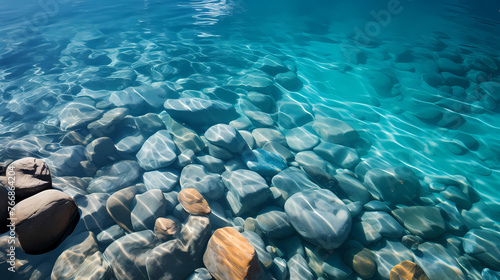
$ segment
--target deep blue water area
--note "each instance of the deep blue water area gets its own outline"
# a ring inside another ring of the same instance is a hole
[[[415,264],[431,279],[500,279],[500,28],[500,3],[496,1],[447,1],[385,0],[381,1],[289,0],[266,1],[262,0],[109,0],[21,0],[0,2],[0,184],[9,185],[8,169],[27,157],[44,160],[50,169],[48,185],[65,193],[79,207],[78,225],[67,224],[67,236],[58,238],[56,249],[37,256],[29,255],[27,231],[48,230],[42,227],[18,226],[16,233],[20,240],[15,274],[8,271],[8,234],[0,235],[0,274],[16,279],[65,279],[75,274],[86,279],[237,279],[235,270],[250,279],[397,279],[397,272]],[[235,240],[249,240],[257,266],[238,267],[230,252],[211,253],[219,230],[236,228]],[[195,188],[203,198],[195,200],[183,190]],[[172,260],[189,265],[173,272]],[[190,204],[211,209],[211,214],[191,208]],[[27,187],[32,180],[25,179],[18,188]],[[18,197],[18,209],[26,204]],[[176,234],[166,233],[165,224]]]

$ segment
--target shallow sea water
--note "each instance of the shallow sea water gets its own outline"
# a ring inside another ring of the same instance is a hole
[[[265,279],[388,279],[391,269],[406,259],[422,267],[429,279],[500,279],[500,206],[500,5],[494,1],[336,1],[221,1],[197,0],[185,1],[135,0],[115,1],[24,0],[0,4],[0,164],[3,174],[10,162],[27,156],[45,160],[51,169],[53,185],[74,198],[81,210],[80,224],[58,249],[35,257],[19,252],[18,272],[10,274],[3,248],[0,274],[15,279],[62,279],[60,255],[78,242],[78,235],[90,231],[96,236],[100,260],[86,265],[95,269],[82,269],[81,259],[64,256],[71,272],[98,279],[169,279],[168,264],[152,237],[147,237],[158,217],[175,216],[186,227],[189,215],[177,203],[177,192],[194,186],[207,199],[212,211],[210,218],[211,229],[234,227],[255,246]],[[133,229],[123,228],[105,207],[111,194],[139,183],[130,207]],[[347,252],[361,248],[370,251],[360,258],[370,264],[360,269]],[[172,278],[183,279],[202,266],[219,279],[199,256],[190,261],[199,265]],[[405,248],[403,236],[421,237],[418,248]],[[228,124],[240,131],[242,137],[230,138],[225,126],[211,127],[217,124]],[[157,267],[144,260],[155,251],[161,261]],[[204,269],[186,279],[212,279]],[[187,249],[189,254],[204,250],[207,240],[194,242],[203,249]],[[166,199],[150,198],[158,188]],[[106,128],[98,121],[110,111]],[[107,136],[112,145],[93,140]],[[219,107],[202,102],[215,99]],[[117,257],[119,251],[136,257]],[[332,197],[317,189],[331,190]],[[127,242],[116,242],[134,234]]]

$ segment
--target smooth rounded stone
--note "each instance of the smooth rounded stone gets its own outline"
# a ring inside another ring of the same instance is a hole
[[[410,205],[414,204],[414,199],[416,198],[419,187],[419,183],[417,177],[411,168],[404,166],[400,166],[391,168],[381,169],[375,168],[367,172],[364,178],[364,185],[368,191],[372,194],[372,196],[379,200],[384,200],[396,204],[401,204]]]
[[[337,180],[337,185],[334,189],[336,194],[341,198],[345,198],[354,201],[358,201],[362,203],[367,203],[371,198],[370,194],[363,185],[363,184],[356,179],[346,174],[338,174],[333,177]]]
[[[268,270],[274,278],[274,279],[281,280],[285,280],[288,275],[288,269],[287,264],[285,260],[279,257],[275,257],[272,264],[268,269]]]
[[[259,228],[262,232],[267,238],[276,239],[285,238],[291,235],[295,232],[290,222],[286,213],[280,208],[273,206],[264,208],[257,216],[256,219]]]
[[[102,231],[98,234],[97,233],[96,239],[99,244],[101,248],[105,248],[115,241],[124,236],[125,232],[120,226],[115,224],[108,228]]]
[[[282,157],[274,153],[272,153],[262,149],[256,149],[254,150],[248,150],[242,153],[241,156],[242,159],[250,170],[257,172],[260,176],[273,176],[277,174],[283,170],[287,168],[287,164]]]
[[[305,152],[300,152],[295,155],[295,160],[306,172],[306,174],[308,170],[313,169],[313,168],[318,170],[319,171],[315,173],[328,173],[327,164],[325,160],[312,151],[303,151]]]
[[[451,201],[444,201],[441,203],[435,205],[442,210],[443,216],[447,225],[447,231],[457,234],[463,234],[467,231],[467,227],[463,218],[457,208],[455,204]]]
[[[294,156],[290,150],[281,144],[277,142],[268,142],[261,148],[264,150],[268,151],[268,152],[276,154],[282,157],[286,162],[293,160]]]
[[[92,135],[97,138],[106,136],[112,134],[115,130],[119,124],[125,117],[129,112],[127,108],[115,108],[104,113],[101,118],[88,124],[87,129]]]
[[[359,155],[356,150],[352,148],[330,143],[325,142],[321,142],[319,145],[314,148],[314,152],[329,162],[334,165],[346,169],[353,169],[360,161]]]
[[[500,272],[498,271],[494,271],[488,268],[484,268],[481,273],[483,280],[496,280],[500,279]]]
[[[445,248],[439,244],[430,242],[426,242],[419,245],[419,251],[412,251],[415,263],[422,268],[426,275],[428,275],[431,279],[466,279],[466,278],[455,258],[449,254]]]
[[[106,166],[98,170],[93,180],[89,184],[87,191],[88,193],[99,192],[110,193],[119,190],[132,184],[137,181],[141,173],[141,169],[139,165],[136,161],[124,160],[115,163],[111,165]]]
[[[231,104],[220,101],[212,100],[206,100],[198,98],[182,98],[178,99],[169,99],[165,102],[164,106],[168,114],[178,121],[187,123],[193,125],[210,125],[220,123],[227,123],[236,118],[238,114],[236,112],[234,108]]]
[[[224,194],[224,186],[222,182],[221,178],[219,174],[211,173],[202,165],[194,164],[190,164],[183,168],[181,172],[180,181],[181,189],[194,188],[205,198],[210,201],[214,201],[220,199]]]
[[[195,163],[197,158],[193,150],[189,149],[187,149],[182,152],[182,153],[178,155],[178,159],[177,163],[180,167],[184,167],[190,164]]]
[[[401,208],[391,211],[392,215],[401,224],[413,234],[426,239],[434,238],[444,234],[446,228],[446,224],[439,208],[428,206],[413,206]]]
[[[276,74],[285,72],[289,71],[288,68],[281,59],[271,55],[266,55],[265,57],[259,58],[259,60],[254,64],[254,68],[261,70],[265,72],[270,75],[275,76]]]
[[[244,116],[241,116],[236,119],[231,121],[229,124],[230,125],[239,130],[243,130],[243,129],[247,130],[252,128],[253,126],[252,122],[251,121],[248,117]]]
[[[112,275],[112,269],[104,258],[100,251],[93,233],[91,232],[85,232],[74,238],[85,238],[82,242],[71,247],[65,250],[57,259],[52,270],[51,279],[109,279]]]
[[[264,242],[260,236],[256,233],[252,231],[247,231],[245,230],[242,234],[248,241],[252,245],[256,252],[259,260],[265,267],[269,267],[273,262],[273,259],[271,255],[266,251],[266,247]]]
[[[131,213],[133,208],[133,204],[135,196],[143,191],[141,185],[136,185],[134,186],[128,187],[117,191],[109,197],[106,203],[106,208],[111,217],[112,217],[119,226],[128,232],[132,232],[133,228],[131,220]]]
[[[152,170],[166,167],[173,163],[177,158],[177,149],[175,144],[172,140],[170,133],[166,130],[160,130],[149,138],[145,142],[142,147],[137,154],[137,159],[139,164],[143,169],[148,170]]]
[[[442,72],[441,74],[446,81],[448,85],[453,86],[458,86],[463,88],[467,88],[470,86],[470,82],[467,78],[450,73],[446,72]]]
[[[192,188],[188,188],[186,189],[182,189],[179,193],[177,198],[180,204],[189,214],[206,216],[210,214],[211,212],[210,208],[207,202],[204,198],[196,189]]]
[[[377,94],[382,97],[392,97],[398,94],[395,90],[395,86],[398,82],[397,78],[390,74],[382,71],[376,70],[367,70],[363,72],[363,75],[368,81],[370,83]]]
[[[94,194],[82,195],[77,195],[73,198],[80,210],[80,222],[77,227],[77,231],[79,228],[83,228],[87,231],[101,232],[104,229],[112,225],[114,221],[109,214],[106,209],[106,203],[110,195],[106,193],[92,193]]]
[[[233,158],[234,156],[234,154],[228,150],[222,147],[214,145],[209,142],[205,140],[206,143],[205,143],[208,149],[208,154],[218,159],[224,160],[228,160]]]
[[[274,99],[271,96],[257,92],[249,92],[246,97],[249,101],[260,109],[264,112],[271,113],[275,111],[276,109],[276,103]]]
[[[116,153],[116,148],[111,138],[107,137],[102,137],[92,141],[89,145],[86,146],[85,153],[86,158],[98,166],[103,166],[111,162]]]
[[[239,132],[240,134],[247,144],[247,146],[251,149],[253,149],[255,145],[255,141],[251,133],[251,132],[244,130],[239,130]]]
[[[310,242],[328,250],[334,249],[338,247],[345,241],[349,234],[352,222],[350,212],[342,201],[334,194],[328,190],[320,189],[322,190],[312,190],[304,191],[295,194],[288,199],[285,204],[285,211],[291,223],[295,229],[302,237]]]
[[[485,94],[491,97],[496,102],[498,102],[500,99],[500,83],[493,81],[486,81],[479,84],[481,91]]]
[[[276,175],[272,179],[272,185],[278,189],[279,189],[282,195],[285,200],[294,194],[307,190],[318,190],[321,188],[311,181],[305,172],[299,169],[294,167],[290,167],[282,171]]]
[[[370,225],[371,228],[379,233],[384,237],[389,238],[393,238],[398,239],[402,237],[405,233],[404,228],[391,216],[385,212],[373,212],[363,212],[358,218],[366,224]]]
[[[343,258],[346,263],[363,279],[369,279],[375,275],[377,271],[376,257],[374,253],[370,250],[361,246],[357,246],[350,248],[344,252]]]
[[[361,202],[357,201],[353,202],[343,202],[348,204],[345,204],[351,213],[351,217],[353,217],[353,218],[357,216],[361,213],[363,208],[363,204]]]
[[[154,227],[154,232],[157,238],[164,242],[175,238],[180,229],[181,225],[180,221],[179,221],[173,217],[169,216],[171,217],[165,218],[161,217],[157,219],[156,219]]]
[[[290,280],[313,280],[314,276],[311,270],[308,265],[307,261],[304,258],[304,257],[299,254],[295,254],[294,256],[289,259],[287,263],[289,270],[289,272]]]
[[[134,130],[131,134],[127,134],[123,133],[122,137],[120,137],[116,139],[115,146],[117,150],[123,153],[128,154],[133,154],[137,153],[142,146],[146,139],[143,135],[138,132],[139,131]]]
[[[183,123],[179,123],[174,120],[169,116],[162,115],[160,114],[167,127],[169,132],[171,132],[173,140],[180,151],[184,151],[189,149],[197,153],[205,149],[206,145],[200,137],[196,132],[189,128]]]
[[[206,131],[204,135],[207,140],[214,145],[219,146],[225,148],[234,153],[239,153],[247,146],[245,141],[237,130],[231,126],[224,124],[218,124],[211,127]]]
[[[244,213],[259,208],[259,206],[271,199],[272,195],[271,191],[264,178],[263,178],[256,172],[244,169],[240,169],[232,172],[225,172],[222,176],[222,181],[228,190],[227,197],[231,209],[235,215],[239,216]]]
[[[293,128],[289,130],[286,130],[285,135],[286,140],[287,144],[290,148],[296,152],[306,151],[311,149],[318,145],[320,141],[318,137],[305,128],[303,127],[296,127],[298,128]]]
[[[144,230],[146,231],[135,232],[125,235],[108,246],[104,252],[104,256],[112,268],[117,279],[130,280],[137,280],[135,279],[145,280],[149,279],[146,269],[146,260],[151,254],[151,249],[155,247],[158,241],[152,230]]]
[[[6,178],[5,187],[11,187],[15,188],[15,192],[16,201],[20,201],[42,191],[52,188],[52,182],[49,165],[42,160],[30,157],[17,160],[9,164],[9,165],[6,169]],[[6,203],[1,205],[7,205],[7,200]]]
[[[399,264],[393,267],[393,268],[390,272],[390,280],[399,280],[403,279],[418,280],[429,280],[429,279],[421,267],[414,263],[410,261],[404,261]]]
[[[247,239],[243,235],[233,228],[227,227],[216,230],[210,239],[203,257],[203,262],[208,271],[217,279],[233,280],[254,279],[261,279],[262,273],[258,258],[255,250]]]
[[[49,189],[38,193],[27,198],[16,204],[10,213],[10,219],[16,221],[15,231],[23,251],[29,254],[40,254],[48,252],[56,248],[73,231],[79,220],[80,216],[78,211],[78,207],[73,199],[61,191]]]
[[[488,204],[483,201],[475,202],[472,207],[468,210],[462,210],[461,215],[468,224],[472,220],[476,224],[484,227],[493,229],[498,230],[498,224],[500,223],[499,218],[498,211],[491,208]],[[471,228],[476,228],[474,227],[468,227]]]
[[[336,144],[351,146],[357,141],[359,140],[360,136],[358,132],[353,128],[349,125],[343,121],[337,119],[331,118],[322,118],[314,121],[313,128],[320,137],[326,141]]]
[[[185,279],[186,280],[209,280],[213,279],[211,275],[207,269],[205,268],[199,268],[195,270],[196,271]]]
[[[225,165],[224,161],[218,158],[214,157],[210,155],[201,155],[197,157],[198,162],[202,164],[209,172],[216,173],[220,173],[224,171],[225,169]]]
[[[290,72],[280,73],[275,76],[275,81],[280,85],[287,90],[292,91],[297,91],[301,89],[303,85],[302,81],[299,79],[296,73],[289,71]]]
[[[71,102],[59,113],[58,117],[60,121],[60,128],[63,130],[74,130],[78,128],[84,127],[93,121],[98,119],[102,116],[103,112],[90,105],[75,102]]]
[[[375,260],[377,264],[377,270],[379,275],[384,279],[390,279],[390,272],[393,267],[406,260],[413,261],[413,256],[410,250],[400,243],[400,242],[383,239],[383,240],[375,245],[375,246],[370,248],[376,256]]]
[[[180,174],[176,169],[161,169],[159,170],[149,171],[144,173],[143,176],[144,185],[146,186],[147,190],[159,189],[163,192],[168,192],[172,191],[177,184],[178,183]]]
[[[337,279],[342,280],[348,278],[352,273],[352,272],[351,268],[346,265],[343,261],[341,256],[336,253],[333,253],[325,259],[322,265],[322,270],[325,276],[329,279]]]
[[[401,242],[403,245],[409,249],[413,250],[417,250],[419,245],[422,243],[423,243],[423,239],[417,236],[413,235],[406,235],[402,238]]]
[[[166,215],[166,203],[165,198],[161,190],[157,189],[153,189],[141,194],[136,195],[134,204],[133,208],[131,212],[131,223],[135,231],[140,231],[149,229],[153,229],[155,222],[157,218],[162,217]]]
[[[500,270],[500,232],[489,229],[474,229],[465,234],[463,241],[463,247],[465,252],[475,258],[479,260],[486,266],[491,269],[496,270]]]
[[[239,104],[239,106],[246,117],[257,127],[269,127],[273,125],[275,121],[275,118],[271,115],[267,113],[261,111],[258,107],[254,105],[250,102],[244,99],[240,99]]]
[[[145,99],[141,95],[140,91],[140,87],[130,87],[119,91],[115,91],[110,94],[108,99],[110,103],[117,107],[126,107],[132,115],[139,115],[143,113],[145,109],[149,107]]]
[[[187,219],[190,215],[182,206],[183,205],[177,204],[179,205],[176,205],[171,214],[172,216],[181,221],[183,221]]]
[[[82,170],[80,162],[86,160],[84,153],[84,147],[80,146],[68,146],[60,149],[53,153],[47,158],[45,160],[50,168],[52,174],[58,176],[78,176],[82,175]]]
[[[252,131],[252,135],[255,140],[257,147],[263,147],[266,143],[271,142],[277,142],[283,145],[287,145],[286,140],[282,133],[277,130],[269,128],[257,128]]]
[[[436,62],[441,72],[447,72],[455,74],[460,76],[466,73],[463,67],[458,64],[447,58],[441,58],[437,59]]]
[[[277,102],[278,114],[278,123],[283,127],[287,129],[291,129],[295,127],[299,127],[304,125],[314,120],[313,110],[310,104],[303,103],[299,102],[289,97],[285,97]]]
[[[452,186],[448,186],[445,190],[441,192],[441,195],[446,199],[455,203],[459,208],[464,209],[469,209],[472,207],[472,203],[466,195],[458,187]]]
[[[228,211],[223,208],[219,203],[215,202],[211,202],[210,204],[211,210],[211,214],[208,216],[210,221],[211,226],[213,230],[220,228],[231,226],[232,224],[228,219],[227,217],[231,218],[231,215],[227,215]]]

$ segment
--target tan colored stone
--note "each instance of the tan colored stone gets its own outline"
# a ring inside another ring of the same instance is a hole
[[[225,227],[215,231],[208,243],[207,248],[203,257],[203,261],[207,269],[216,280],[248,280],[261,279],[262,276],[258,258],[255,250],[243,235],[233,228],[229,227]]]
[[[155,234],[160,240],[164,241],[169,240],[174,238],[179,230],[180,230],[179,225],[180,223],[176,219],[172,217],[170,218],[165,218],[161,217],[157,219],[156,218],[154,229]]]
[[[78,207],[73,199],[63,192],[56,190],[45,190],[21,201],[15,206],[13,211],[10,216],[16,223],[15,231],[23,251],[29,254],[40,254],[50,251],[58,246],[73,230],[79,220],[79,216]]]
[[[404,261],[399,264],[393,267],[393,268],[390,273],[390,280],[429,280],[429,279],[421,267],[414,263],[409,261]]]
[[[192,188],[188,188],[180,191],[178,195],[178,201],[187,212],[194,215],[208,215],[212,212],[206,200],[196,189]]]
[[[374,276],[377,271],[377,266],[375,260],[375,256],[372,251],[366,248],[353,248],[348,250],[344,256],[346,262],[361,278],[365,279],[369,279]]]

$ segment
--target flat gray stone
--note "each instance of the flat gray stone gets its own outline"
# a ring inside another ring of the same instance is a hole
[[[465,252],[470,255],[479,260],[486,266],[494,270],[499,271],[500,269],[500,233],[496,231],[488,229],[473,229],[467,233],[464,237],[463,242],[463,247]]]
[[[154,229],[154,225],[157,218],[164,217],[167,213],[167,207],[165,198],[161,190],[157,189],[153,189],[141,194],[136,195],[135,199],[134,206],[131,213],[131,222],[133,227],[135,231],[148,230]]]
[[[204,135],[207,140],[214,145],[222,147],[234,153],[238,153],[242,151],[246,146],[246,142],[237,130],[231,126],[223,124],[218,124],[211,127],[206,131]]]
[[[60,126],[62,130],[72,130],[86,126],[93,121],[100,118],[102,116],[103,112],[90,105],[76,102],[72,102],[67,105],[60,113],[58,117],[60,121]]]
[[[93,180],[89,184],[89,185],[86,191],[90,193],[95,192],[99,192],[110,193],[121,189],[129,186],[136,182],[139,177],[141,173],[141,169],[137,162],[129,160],[124,160],[104,167],[98,170]]]
[[[244,213],[250,210],[258,209],[260,205],[261,205],[270,199],[272,195],[271,191],[265,180],[258,173],[245,169],[241,169],[231,172],[225,172],[222,177],[223,182],[231,195],[230,198],[229,203],[233,212],[234,213],[239,216]]]

